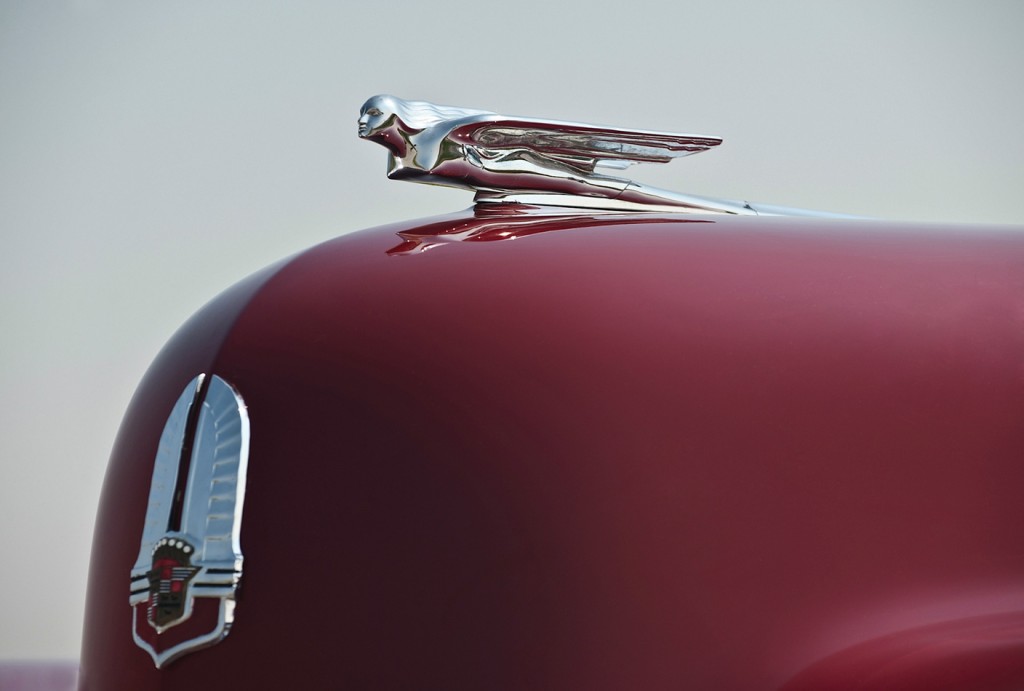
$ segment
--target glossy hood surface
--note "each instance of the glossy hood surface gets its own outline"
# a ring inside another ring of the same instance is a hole
[[[1024,233],[1022,229],[916,226],[850,220],[550,213],[511,206],[352,233],[320,245],[237,286],[196,314],[157,359],[129,407],[111,460],[96,528],[80,679],[82,689],[203,689],[254,688],[567,690],[837,688],[852,678],[884,688],[931,689],[954,658],[970,689],[1018,688],[1024,681],[1024,463]],[[139,551],[160,435],[182,388],[203,372],[224,379],[244,400],[251,431],[241,539],[244,562],[230,630],[222,641],[157,667],[133,641],[128,578]]]

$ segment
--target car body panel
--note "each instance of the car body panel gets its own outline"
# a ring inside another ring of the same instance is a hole
[[[682,215],[555,213],[509,205],[343,235],[262,274],[197,315],[159,357],[134,398],[113,453],[95,538],[81,676],[81,689],[282,686],[300,680],[310,688],[582,689],[799,688],[859,660],[874,666],[887,654],[841,654],[877,640],[936,626],[955,633],[977,616],[1002,621],[997,646],[1023,657],[1024,561],[1019,529],[1024,523],[1024,234],[1020,229],[906,225],[863,221]],[[132,641],[127,578],[138,549],[155,446],[168,412],[186,382],[205,371],[225,378],[246,400],[252,432],[242,543],[246,560],[233,629],[224,641],[159,669]]]

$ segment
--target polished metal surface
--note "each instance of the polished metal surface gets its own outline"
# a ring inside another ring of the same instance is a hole
[[[145,575],[151,567],[152,553],[158,542],[166,534],[174,495],[179,462],[184,441],[188,414],[205,375],[199,375],[188,384],[173,407],[166,423],[160,439],[155,460],[147,511],[139,553],[133,569],[133,591],[136,590],[136,573],[141,586],[149,587]]]
[[[154,464],[149,501],[138,557],[132,570],[129,603],[133,608],[133,636],[137,644],[148,651],[158,667],[191,650],[213,644],[226,636],[233,621],[234,595],[242,574],[243,558],[239,541],[248,462],[249,424],[245,405],[239,394],[221,377],[200,375],[188,384],[175,404],[164,427]],[[190,619],[196,597],[220,599],[216,625],[162,650],[138,634],[140,609],[157,636]]]
[[[389,151],[388,178],[476,190],[478,203],[519,203],[615,210],[694,211],[752,215],[756,213],[746,203],[708,199],[661,190],[631,180],[597,173],[598,166],[622,169],[636,163],[663,163],[712,148],[722,142],[716,137],[603,127],[578,123],[505,116],[489,112],[400,99],[386,94],[371,97],[360,110],[358,136],[384,146]]]
[[[692,212],[740,215],[797,216],[849,218],[853,216],[683,194],[596,172],[597,167],[623,169],[637,163],[664,163],[718,146],[723,141],[717,137],[604,127],[579,123],[499,115],[493,112],[405,100],[389,95],[376,95],[363,104],[358,121],[358,136],[384,146],[389,151],[388,178],[474,190],[477,205],[513,203],[538,206],[582,208],[595,211],[636,212]]]

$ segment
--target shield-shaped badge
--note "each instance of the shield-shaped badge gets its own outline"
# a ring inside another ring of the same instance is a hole
[[[130,604],[133,610],[133,637],[138,646],[148,651],[158,668],[186,653],[219,642],[227,635],[234,620],[235,595],[242,573],[240,533],[249,445],[249,421],[242,397],[221,377],[200,375],[188,384],[172,409],[161,436],[154,466],[148,505],[138,558],[131,572]]]

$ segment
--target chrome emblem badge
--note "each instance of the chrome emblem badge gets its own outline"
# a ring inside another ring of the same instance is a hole
[[[175,404],[163,429],[155,459],[148,505],[138,557],[132,570],[129,602],[133,612],[132,624],[135,643],[149,653],[158,668],[186,653],[215,644],[227,635],[234,620],[235,594],[243,572],[240,533],[249,446],[249,423],[246,408],[240,395],[219,376],[200,375],[190,382]]]

